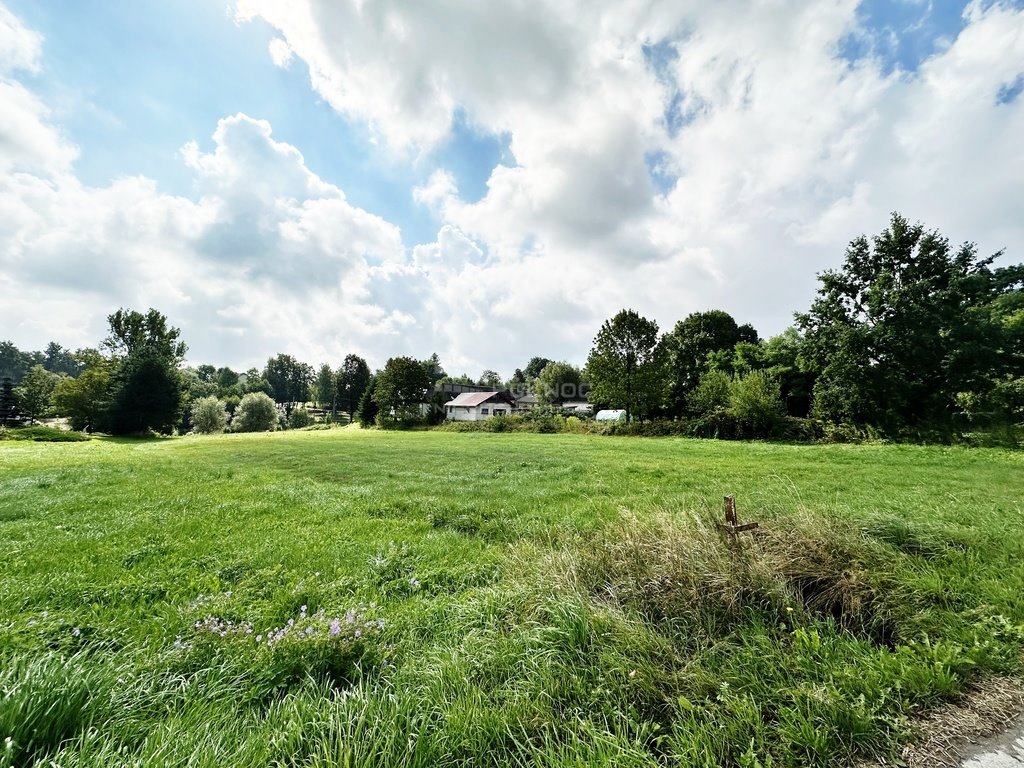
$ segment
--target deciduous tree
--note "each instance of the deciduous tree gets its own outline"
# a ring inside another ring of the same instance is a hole
[[[342,365],[337,372],[337,387],[339,407],[348,413],[351,418],[359,406],[369,386],[371,379],[371,371],[366,361],[361,356],[350,354],[345,357]]]
[[[397,357],[388,360],[383,370],[376,378],[375,388],[373,398],[379,408],[378,421],[390,422],[418,418],[420,414],[420,406],[428,402],[432,386],[428,375],[421,362],[409,357]]]
[[[61,376],[48,370],[41,365],[37,364],[31,367],[24,376],[18,390],[18,402],[21,412],[33,423],[39,418],[46,415],[50,408],[55,387]]]
[[[665,349],[659,338],[657,323],[642,317],[633,310],[623,310],[603,324],[596,337],[587,362],[586,372],[591,385],[591,398],[596,401],[625,409],[627,421],[635,418],[645,419],[662,408],[666,382]]]
[[[536,378],[535,385],[536,396],[539,404],[547,406],[559,406],[566,402],[581,399],[581,386],[583,378],[580,369],[567,362],[549,362]]]
[[[894,213],[887,228],[872,239],[862,236],[850,242],[841,268],[821,273],[819,291],[808,313],[797,315],[797,324],[806,336],[802,359],[819,375],[814,387],[814,412],[825,419],[875,425],[891,431],[950,419],[961,393],[985,393],[1002,375],[1013,374],[1013,357],[1006,354],[1006,327],[996,319],[993,306],[1001,297],[1021,290],[1021,266],[1000,270],[991,267],[1001,253],[980,258],[975,245],[967,242],[954,250],[945,237]]]
[[[231,425],[233,432],[262,432],[275,430],[278,422],[278,414],[274,400],[262,392],[250,392],[243,396],[236,410]]]

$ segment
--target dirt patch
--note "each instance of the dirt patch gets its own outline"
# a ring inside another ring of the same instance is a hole
[[[899,763],[884,761],[857,764],[857,768],[881,768],[885,766],[902,765],[908,768],[954,768],[974,752],[978,740],[1006,730],[1024,711],[1024,680],[992,677],[973,685],[959,700],[943,706],[923,716],[913,724],[921,736],[920,741],[904,746]]]

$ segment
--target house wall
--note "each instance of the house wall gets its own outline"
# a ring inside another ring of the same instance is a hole
[[[506,416],[512,414],[512,407],[503,401],[498,401],[470,407],[462,406],[446,406],[446,419],[456,421],[478,421],[493,417],[495,408],[502,410]],[[487,415],[482,414],[483,409],[487,409]]]

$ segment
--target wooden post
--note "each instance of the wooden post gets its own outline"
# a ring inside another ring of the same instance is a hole
[[[724,511],[725,523],[719,523],[719,526],[729,535],[731,540],[735,542],[738,534],[742,532],[756,530],[760,525],[756,522],[741,524],[739,520],[734,496],[730,495],[724,497]]]

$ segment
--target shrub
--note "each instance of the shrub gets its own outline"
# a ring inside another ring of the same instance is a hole
[[[224,403],[214,396],[208,396],[196,400],[193,404],[191,409],[193,429],[197,434],[211,434],[225,431],[228,423],[228,414]]]
[[[691,412],[696,416],[701,417],[728,406],[732,381],[728,374],[719,370],[711,370],[702,376],[696,389],[689,395],[688,402]]]
[[[287,420],[288,428],[293,429],[300,429],[311,425],[316,421],[305,409],[295,408],[289,415]]]
[[[782,421],[783,411],[779,382],[766,372],[758,370],[733,380],[729,388],[729,411],[742,433],[751,437],[768,437],[777,435]]]
[[[249,432],[272,431],[277,424],[278,415],[274,401],[263,392],[247,393],[241,400],[235,414],[232,424],[233,432]]]
[[[89,440],[89,437],[81,433],[37,425],[32,427],[16,428],[6,428],[0,427],[0,440],[27,440],[41,442],[76,442]]]

